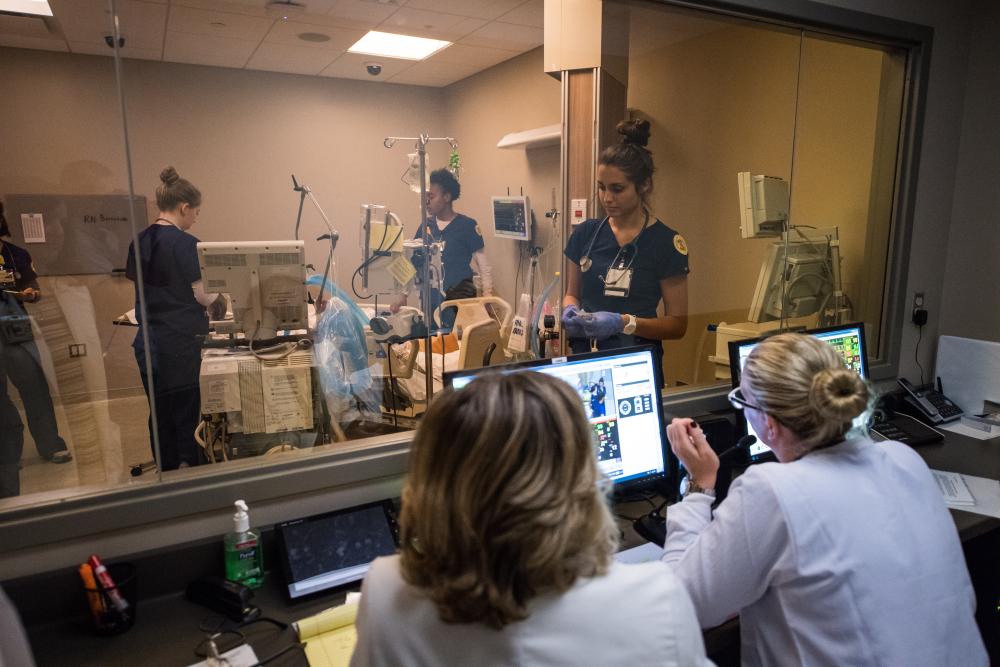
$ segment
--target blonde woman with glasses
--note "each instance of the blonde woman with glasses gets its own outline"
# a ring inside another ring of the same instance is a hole
[[[531,372],[480,377],[460,390],[443,392],[432,404],[413,441],[400,521],[402,546],[400,555],[376,560],[366,578],[357,622],[358,642],[351,665],[367,665],[640,665],[709,665],[691,603],[676,577],[660,562],[624,566],[613,560],[618,534],[604,496],[606,486],[596,464],[592,430],[585,417],[580,397],[562,380]]]
[[[779,461],[754,466],[733,482],[726,499],[712,512],[718,460],[701,429],[691,419],[674,419],[667,430],[672,448],[688,470],[692,482],[683,501],[668,509],[665,562],[673,564],[693,600],[702,627],[711,627],[740,614],[743,665],[986,665],[988,660],[974,617],[975,599],[955,525],[926,464],[910,447],[897,442],[878,442],[850,433],[852,421],[872,402],[869,387],[828,344],[805,334],[781,334],[765,340],[752,351],[743,370],[740,387],[731,398]]]

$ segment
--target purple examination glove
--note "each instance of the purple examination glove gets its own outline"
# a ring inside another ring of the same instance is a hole
[[[606,339],[623,332],[624,324],[621,314],[604,311],[593,313],[588,313],[581,316],[584,336],[600,340]]]
[[[582,319],[586,314],[581,312],[576,305],[569,305],[564,308],[562,315],[562,327],[564,332],[567,337],[580,338],[585,337]]]

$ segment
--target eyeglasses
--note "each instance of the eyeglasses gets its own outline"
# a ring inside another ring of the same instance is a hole
[[[740,387],[736,387],[728,393],[727,397],[731,405],[738,410],[743,410],[747,408],[758,410],[762,412],[767,412],[761,407],[747,402],[743,396]]]

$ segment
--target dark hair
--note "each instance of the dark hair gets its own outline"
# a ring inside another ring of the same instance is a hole
[[[182,204],[197,208],[201,205],[202,196],[198,188],[187,180],[180,177],[174,167],[168,166],[160,172],[161,185],[156,190],[156,202],[160,211],[172,211]]]
[[[8,225],[4,213],[4,206],[2,202],[0,202],[0,237],[10,236]]]
[[[620,142],[607,147],[600,153],[598,164],[612,166],[621,169],[630,182],[638,188],[651,181],[655,168],[652,157],[652,153],[646,148],[650,135],[650,123],[646,120],[633,119],[619,122],[616,129],[621,136]]]
[[[459,182],[452,172],[445,168],[432,171],[429,178],[431,184],[436,184],[445,192],[449,193],[452,201],[459,200],[461,188]]]

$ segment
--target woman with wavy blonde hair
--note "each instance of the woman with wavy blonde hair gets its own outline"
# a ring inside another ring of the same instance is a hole
[[[430,407],[413,441],[400,521],[402,546],[400,555],[376,560],[365,581],[358,619],[358,643],[351,665],[526,665],[635,664],[652,659],[659,665],[707,665],[702,640],[689,599],[670,570],[661,563],[622,565],[613,560],[618,535],[602,490],[605,486],[596,462],[592,433],[578,395],[565,381],[534,372],[481,376],[461,390],[443,392]]]
[[[753,466],[733,482],[728,495],[713,513],[714,491],[719,462],[701,429],[691,419],[674,419],[667,431],[673,449],[689,472],[691,482],[684,500],[668,509],[665,561],[674,564],[695,605],[702,627],[711,627],[738,613],[741,623],[743,665],[986,665],[988,660],[974,617],[975,599],[955,526],[928,467],[912,449],[898,442],[876,442],[851,432],[852,420],[866,410],[871,400],[869,387],[827,343],[803,334],[780,334],[762,341],[749,355],[738,388],[729,395],[734,407],[743,410],[759,437],[772,448],[779,462]]]

